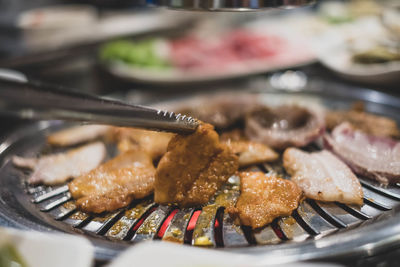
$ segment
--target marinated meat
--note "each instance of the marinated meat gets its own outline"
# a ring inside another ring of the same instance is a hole
[[[225,131],[220,134],[220,138],[221,142],[236,141],[249,141],[244,132],[242,129],[235,128],[235,129],[229,131]]]
[[[104,125],[84,125],[82,126],[78,126],[59,131],[48,136],[47,140],[49,144],[57,146],[69,146],[85,142],[90,141],[99,137],[106,134],[113,127]]]
[[[72,149],[64,153],[55,154],[43,156],[39,158],[25,158],[14,156],[13,161],[15,166],[32,169],[33,172],[27,181],[31,184],[35,184],[42,183],[48,185],[60,184],[66,182],[68,179],[77,177],[94,169],[102,162],[106,155],[106,149],[103,143],[99,142],[95,142],[75,149]]]
[[[177,135],[173,137],[168,146],[167,152],[161,159],[158,165],[156,173],[155,190],[154,198],[156,203],[167,204],[176,204],[183,207],[205,204],[238,168],[238,159],[229,149],[220,143],[218,135],[210,124],[200,124],[195,133],[188,135]]]
[[[253,229],[265,226],[273,221],[277,217],[290,215],[298,206],[302,196],[302,190],[292,181],[267,175],[261,172],[242,172],[240,175],[240,189],[241,193],[235,207],[231,207],[227,209],[231,215],[240,219],[241,224],[253,227]]]
[[[146,152],[151,155],[152,159],[157,159],[161,157],[166,152],[167,148],[169,142],[174,135],[170,133],[151,131],[139,129],[131,128],[115,128],[114,133],[114,137],[118,143],[118,147],[119,151],[123,152],[134,149],[135,150],[139,149]]]
[[[238,157],[239,166],[242,167],[248,166],[253,164],[257,164],[265,162],[269,162],[277,160],[280,156],[276,152],[269,147],[261,143],[256,143],[258,142],[239,140],[241,141],[233,141],[229,140],[224,142],[231,151],[233,153],[237,155]]]
[[[326,135],[324,139],[326,147],[338,156],[351,167],[354,172],[360,175],[376,180],[382,184],[395,183],[400,182],[400,142],[394,140],[389,138],[371,136],[355,129],[347,122],[336,127],[333,131],[331,135]]]
[[[322,116],[308,109],[298,106],[278,106],[280,107],[272,108],[264,107],[256,109],[247,115],[245,133],[250,140],[263,143],[275,149],[282,150],[290,146],[301,147],[308,144],[321,136],[324,130],[324,122]]]
[[[349,122],[354,128],[363,132],[374,136],[383,137],[400,138],[400,131],[395,121],[391,119],[384,117],[375,115],[360,111],[351,110],[349,111],[333,111],[327,112],[326,117],[325,117],[327,129],[331,131],[340,124],[344,122]]]
[[[260,105],[255,95],[233,94],[221,94],[215,96],[210,99],[210,97],[199,99],[190,103],[186,103],[182,106],[175,109],[176,111],[196,118],[207,123],[209,123],[220,129],[224,129],[244,120],[245,114]]]
[[[132,200],[143,198],[151,194],[154,188],[155,172],[151,156],[143,151],[137,151],[128,151],[119,155],[113,159],[101,165],[97,168],[86,174],[81,176],[74,180],[69,185],[69,189],[73,198],[77,200],[76,203],[79,209],[86,212],[99,213],[106,211],[112,211],[126,206],[130,204]]]
[[[349,168],[331,153],[325,150],[323,151],[308,153],[295,148],[289,148],[284,152],[283,159],[283,164],[287,172],[292,176],[291,180],[297,184],[303,191],[308,198],[324,201],[335,201],[347,204],[352,204],[363,205],[363,192],[360,183],[357,178]]]

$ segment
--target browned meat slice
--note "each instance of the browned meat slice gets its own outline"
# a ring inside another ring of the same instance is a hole
[[[114,133],[114,137],[118,144],[118,149],[122,152],[134,149],[135,150],[141,150],[146,152],[151,155],[152,159],[158,159],[166,152],[167,148],[169,142],[174,135],[170,133],[151,131],[139,129],[131,128],[115,128]]]
[[[298,206],[302,196],[302,191],[294,182],[280,178],[269,176],[261,172],[242,172],[240,175],[240,189],[241,193],[235,207],[228,208],[228,212],[233,216],[238,216],[242,225],[251,226],[253,229],[265,226],[273,221],[277,217],[290,215]]]
[[[328,130],[333,130],[335,127],[344,122],[349,122],[355,129],[360,130],[367,134],[380,137],[400,138],[400,131],[395,121],[389,118],[384,117],[371,114],[364,112],[353,110],[349,111],[331,111],[327,113],[325,118],[326,124]]]
[[[246,121],[246,125],[245,132],[248,138],[251,140],[263,143],[275,149],[284,149],[290,146],[300,147],[308,144],[321,136],[324,130],[324,125],[323,116],[311,110],[298,106],[280,106],[275,108],[262,107],[255,110],[248,114]]]
[[[303,191],[306,197],[323,201],[335,201],[347,204],[352,204],[363,205],[363,193],[361,185],[357,178],[351,170],[346,165],[330,152],[325,150],[311,153],[305,152],[295,148],[289,148],[284,152],[283,159],[283,163],[287,172],[292,175],[291,180],[297,184]]]
[[[167,152],[161,159],[158,165],[156,173],[155,190],[154,198],[157,203],[166,204],[176,204],[184,207],[205,204],[226,181],[229,177],[237,171],[238,167],[238,161],[236,156],[227,148],[220,143],[218,135],[210,124],[201,124],[198,128],[195,133],[188,135],[177,135],[173,137],[168,146]]]
[[[383,184],[393,183],[394,184],[400,182],[400,142],[389,138],[371,136],[359,131],[355,130],[349,123],[345,122],[334,129],[331,135],[326,135],[324,139],[326,147],[338,156],[351,167],[354,172],[360,175],[365,176],[378,181]]]
[[[222,133],[220,139],[222,143],[226,144],[231,151],[238,156],[239,163],[239,167],[245,167],[250,165],[257,164],[264,162],[269,162],[277,160],[280,156],[275,151],[266,145],[256,142],[247,140],[249,139],[245,136],[243,131],[239,129],[235,129],[230,131]]]
[[[155,175],[155,169],[152,162],[152,158],[148,154],[143,151],[128,151],[105,163],[88,173],[77,178],[69,184],[69,189],[73,198],[76,199],[77,207],[81,210],[87,212],[100,213],[106,211],[112,211],[128,205],[132,200],[142,198],[148,196],[153,192]]]
[[[112,127],[105,125],[85,125],[81,126],[78,126],[59,131],[48,136],[47,140],[49,144],[59,146],[69,146],[85,142],[90,141],[99,137],[107,134]]]
[[[236,141],[248,141],[248,139],[245,135],[244,131],[241,129],[236,128],[234,129],[229,131],[225,131],[221,133],[220,138],[221,142]]]
[[[269,147],[261,143],[250,141],[241,140],[239,141],[232,141],[228,140],[230,141],[224,142],[231,151],[238,156],[239,167],[243,167],[264,162],[269,162],[277,160],[280,156],[276,152]]]

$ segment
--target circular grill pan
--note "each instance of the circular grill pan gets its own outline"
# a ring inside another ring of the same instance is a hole
[[[87,214],[77,211],[66,185],[54,187],[40,186],[33,187],[25,184],[24,179],[29,174],[14,168],[10,162],[10,156],[17,154],[26,156],[39,154],[45,145],[45,134],[61,127],[60,123],[50,122],[40,122],[17,132],[5,141],[0,148],[0,159],[2,163],[0,171],[0,215],[10,226],[43,231],[59,231],[83,234],[89,237],[96,246],[97,259],[109,259],[131,244],[150,239],[172,240],[176,242],[191,245],[205,245],[225,250],[232,250],[238,253],[254,254],[260,257],[260,263],[283,262],[297,260],[368,255],[398,244],[400,227],[398,210],[400,206],[400,187],[397,185],[384,188],[371,181],[360,177],[365,196],[362,208],[338,203],[325,203],[307,199],[300,206],[291,216],[280,218],[261,230],[253,231],[249,228],[236,226],[225,212],[222,205],[214,203],[199,209],[180,209],[154,204],[151,198],[134,202],[127,208],[112,213],[99,216]],[[268,93],[261,93],[259,98],[273,99],[277,96],[295,98],[307,96],[308,101],[318,101],[330,107],[342,107],[357,99],[368,101],[369,91],[352,91],[353,97],[345,100],[340,94],[327,97],[319,93],[296,94]],[[368,107],[399,120],[400,112],[400,101],[393,98],[385,102],[385,95],[379,94],[381,103],[368,102]],[[281,173],[283,168],[279,165],[262,164],[253,168],[268,173]],[[229,200],[234,202],[239,193],[237,187],[229,183],[226,189],[229,193],[224,196]]]

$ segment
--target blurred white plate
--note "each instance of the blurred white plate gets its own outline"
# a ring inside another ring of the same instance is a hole
[[[30,231],[24,231],[8,228],[0,228],[0,247],[4,245],[10,245],[15,249],[26,265],[26,266],[33,267],[88,267],[92,266],[94,254],[94,248],[88,240],[81,237],[63,234],[48,234]]]
[[[352,61],[352,57],[353,53],[350,49],[349,42],[353,42],[364,43],[365,47],[372,47],[374,43],[387,38],[386,31],[377,18],[368,18],[343,28],[332,30],[323,35],[314,45],[318,55],[318,60],[325,66],[339,75],[347,79],[360,82],[379,84],[383,84],[392,83],[400,81],[400,62],[396,61],[378,64],[357,64]]]

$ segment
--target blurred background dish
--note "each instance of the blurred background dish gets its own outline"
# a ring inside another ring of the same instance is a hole
[[[258,28],[243,27],[233,30],[229,29],[210,32],[206,35],[202,32],[190,32],[177,38],[154,38],[136,41],[123,40],[107,43],[100,48],[99,54],[100,60],[104,67],[114,75],[125,79],[157,84],[167,84],[192,83],[237,78],[292,67],[296,67],[312,63],[316,58],[313,52],[308,49],[309,45],[306,39],[274,29],[263,30]]]
[[[398,80],[400,69],[400,45],[398,35],[394,31],[396,19],[395,20],[396,9],[386,8],[375,14],[368,14],[360,17],[356,17],[348,15],[346,20],[337,18],[334,23],[339,23],[347,22],[337,27],[332,27],[319,36],[313,44],[318,56],[319,61],[326,67],[343,77],[349,80],[373,84],[391,84]],[[350,7],[340,3],[337,4],[343,8],[350,14]],[[389,24],[390,19],[391,28],[384,24]]]

